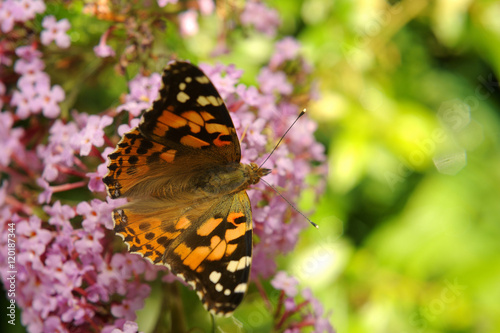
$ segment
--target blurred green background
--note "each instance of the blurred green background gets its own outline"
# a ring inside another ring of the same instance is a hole
[[[302,42],[307,57],[314,65],[321,92],[321,98],[310,107],[311,114],[320,124],[316,137],[327,147],[329,166],[327,190],[312,218],[320,225],[320,232],[311,228],[306,232],[295,255],[287,259],[288,270],[300,278],[303,286],[310,286],[328,310],[332,310],[331,318],[338,332],[500,332],[500,206],[499,202],[500,172],[500,91],[497,79],[500,71],[500,2],[463,0],[403,1],[391,4],[384,1],[306,0],[302,1],[273,2],[284,16],[284,26]],[[312,206],[305,196],[301,207],[306,210]]]

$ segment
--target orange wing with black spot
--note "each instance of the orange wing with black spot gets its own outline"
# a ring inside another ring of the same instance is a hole
[[[126,133],[113,153],[109,155],[108,174],[103,180],[107,187],[109,195],[114,199],[121,196],[132,197],[150,195],[176,195],[189,192],[189,185],[196,174],[230,162],[239,162],[241,158],[241,151],[237,135],[229,113],[218,92],[206,75],[194,65],[184,62],[172,62],[166,68],[162,78],[163,84],[158,98],[149,109],[144,112],[139,126]]]
[[[168,65],[164,72],[163,79],[163,86],[160,91],[160,96],[149,110],[144,113],[139,129],[145,138],[183,152],[191,154],[193,149],[206,149],[211,151],[215,158],[222,159],[222,162],[239,162],[241,158],[241,152],[236,132],[228,111],[222,99],[216,89],[208,78],[201,70],[189,63],[183,62],[173,62]],[[182,147],[188,147],[186,152]]]
[[[109,161],[108,168],[109,172],[103,181],[105,182],[109,196],[116,199],[126,193],[138,184],[138,180],[143,180],[153,177],[159,173],[154,171],[160,167],[165,167],[165,164],[172,164],[175,158],[176,151],[165,146],[148,140],[143,137],[136,127],[129,132],[125,134],[118,144],[116,150],[108,156]]]

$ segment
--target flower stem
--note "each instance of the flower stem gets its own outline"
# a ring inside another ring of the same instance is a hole
[[[256,285],[258,290],[268,309],[272,310],[272,305],[260,280],[260,279],[257,278],[255,282]]]
[[[66,191],[71,190],[77,188],[86,186],[87,182],[85,181],[80,181],[78,182],[65,184],[53,186],[51,186],[53,193]]]

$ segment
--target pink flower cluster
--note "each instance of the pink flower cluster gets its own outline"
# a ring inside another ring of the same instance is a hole
[[[12,106],[17,106],[16,113],[21,119],[26,119],[32,114],[36,114],[42,112],[45,117],[52,118],[56,118],[60,113],[59,103],[64,100],[65,96],[64,90],[58,85],[50,86],[50,76],[44,70],[45,64],[41,58],[42,53],[31,46],[23,46],[16,49],[16,54],[19,58],[15,63],[14,68],[15,72],[21,75],[17,83],[18,90],[14,91],[11,102]]]
[[[153,73],[149,78],[141,75],[138,75],[128,83],[130,93],[125,96],[125,103],[117,108],[118,112],[125,110],[129,112],[131,116],[136,117],[140,116],[143,110],[149,108],[157,97],[162,83],[160,73]]]
[[[149,296],[150,286],[135,277],[144,275],[144,281],[152,281],[161,267],[149,265],[138,256],[127,253],[110,253],[105,244],[106,229],[111,227],[111,210],[124,202],[94,199],[89,202],[82,202],[74,207],[57,202],[42,207],[47,217],[43,221],[39,216],[23,217],[17,214],[10,215],[5,207],[2,211],[2,249],[7,247],[6,231],[7,223],[15,223],[17,256],[16,269],[17,305],[23,309],[21,321],[32,332],[64,332],[71,326],[77,326],[84,330],[97,330],[100,326],[103,332],[110,332],[115,328],[122,328],[127,321],[135,321],[135,311],[143,307],[145,298]],[[8,261],[3,250],[0,256],[2,264]],[[2,266],[2,278],[5,282],[7,268]]]
[[[22,23],[34,19],[37,13],[42,13],[45,11],[46,7],[43,0],[5,0],[0,6],[0,27],[3,32],[6,33],[10,32],[14,27],[15,23]]]
[[[198,20],[198,11],[203,15],[208,15],[212,14],[215,9],[215,5],[213,0],[197,0],[197,10],[193,9],[190,9],[179,14],[179,27],[181,36],[187,37],[192,36],[198,33],[199,29]],[[169,4],[177,4],[179,0],[157,0],[157,2],[160,7],[164,7]]]
[[[77,153],[81,156],[88,156],[93,149],[96,154],[99,154],[95,147],[101,147],[104,143],[104,128],[108,126],[112,123],[112,118],[108,116],[87,115],[86,113],[74,113],[73,114],[75,120],[65,123],[58,119],[54,123],[49,130],[50,135],[47,144],[41,144],[37,146],[37,154],[43,165],[43,170],[40,178],[36,181],[44,190],[39,197],[39,203],[49,203],[54,189],[49,183],[57,180],[63,182],[68,174],[85,177],[86,166],[74,155]],[[86,176],[90,178],[89,185],[89,190],[99,192],[105,191],[102,182],[102,178],[106,172],[105,164],[103,162],[103,166],[98,167],[98,173],[91,173]],[[101,158],[104,161],[109,151]]]
[[[324,332],[331,333],[335,332],[332,326],[324,316],[325,315],[323,307],[319,301],[313,296],[311,291],[308,287],[299,294],[298,286],[299,282],[295,277],[288,276],[286,272],[279,271],[271,281],[271,285],[277,290],[281,291],[278,301],[277,308],[275,312],[275,330],[290,333],[300,333],[304,327],[313,327],[313,333],[320,333]]]
[[[248,26],[253,26],[256,30],[269,36],[274,36],[281,22],[278,12],[274,9],[269,8],[263,3],[259,1],[253,0],[249,0],[246,4],[243,12],[240,18],[243,25]]]
[[[47,45],[51,44],[54,41],[58,47],[62,48],[66,48],[70,46],[70,37],[65,33],[70,29],[70,24],[67,19],[63,19],[57,22],[55,16],[46,16],[43,21],[42,26],[46,29],[42,32],[40,37],[42,44]]]
[[[122,332],[138,332],[135,311],[142,307],[151,290],[147,282],[153,280],[164,267],[150,265],[136,255],[112,251],[112,228],[111,211],[125,201],[93,199],[72,205],[51,198],[54,193],[87,186],[93,191],[103,191],[102,167],[98,167],[99,175],[87,171],[95,156],[102,158],[97,148],[104,145],[104,128],[112,123],[112,117],[73,112],[71,121],[61,120],[59,103],[65,99],[65,93],[59,85],[51,85],[39,46],[54,43],[59,47],[69,47],[70,40],[66,32],[69,28],[69,21],[65,19],[58,21],[52,16],[46,16],[42,21],[39,41],[15,47],[15,52],[8,52],[14,44],[11,39],[1,40],[1,65],[9,67],[13,74],[0,82],[0,169],[10,177],[0,184],[0,248],[5,249],[14,247],[15,263],[8,267],[7,251],[0,251],[1,280],[7,287],[8,272],[15,271],[15,305],[22,310],[20,321],[30,332],[66,332],[75,327],[82,331]],[[1,28],[4,33],[16,33],[14,29],[23,29],[22,24],[45,10],[43,1],[6,1],[0,5]],[[43,206],[36,208],[37,196]],[[82,181],[69,182],[76,177]],[[16,81],[12,83],[12,77],[17,77]]]

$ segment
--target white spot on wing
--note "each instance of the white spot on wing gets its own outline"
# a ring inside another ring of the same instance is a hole
[[[209,100],[210,104],[212,104],[214,106],[220,106],[221,103],[219,103],[219,99],[214,96],[208,96],[207,99]]]
[[[210,82],[208,78],[209,77],[204,76],[201,76],[194,78],[197,79],[195,80],[202,84],[206,84]]]
[[[218,282],[219,281],[222,274],[220,272],[214,271],[210,274],[209,278],[210,280],[210,281],[214,283],[214,284]]]
[[[244,256],[239,260],[238,265],[236,269],[237,270],[243,269],[250,265],[251,261],[251,257],[247,256]]]
[[[231,272],[235,272],[236,270],[240,270],[250,266],[251,262],[251,257],[247,256],[244,256],[237,261],[235,260],[230,261],[227,266],[227,270]]]
[[[223,286],[219,283],[217,283],[215,287],[215,289],[219,292],[223,290]]]
[[[218,98],[214,96],[199,96],[197,100],[197,101],[201,106],[205,106],[209,104],[215,106],[220,106],[223,102],[221,98]]]
[[[209,101],[205,96],[199,96],[197,99],[198,104],[202,105],[200,106],[205,106],[211,103]]]
[[[227,266],[227,270],[231,272],[235,272],[237,268],[238,264],[238,261],[235,261],[233,260],[229,262]]]
[[[177,94],[177,99],[180,103],[184,103],[188,100],[189,100],[190,97],[184,92],[182,91]]]
[[[234,292],[243,293],[245,293],[247,289],[247,284],[245,283],[241,283],[239,284],[238,284],[234,290]]]

